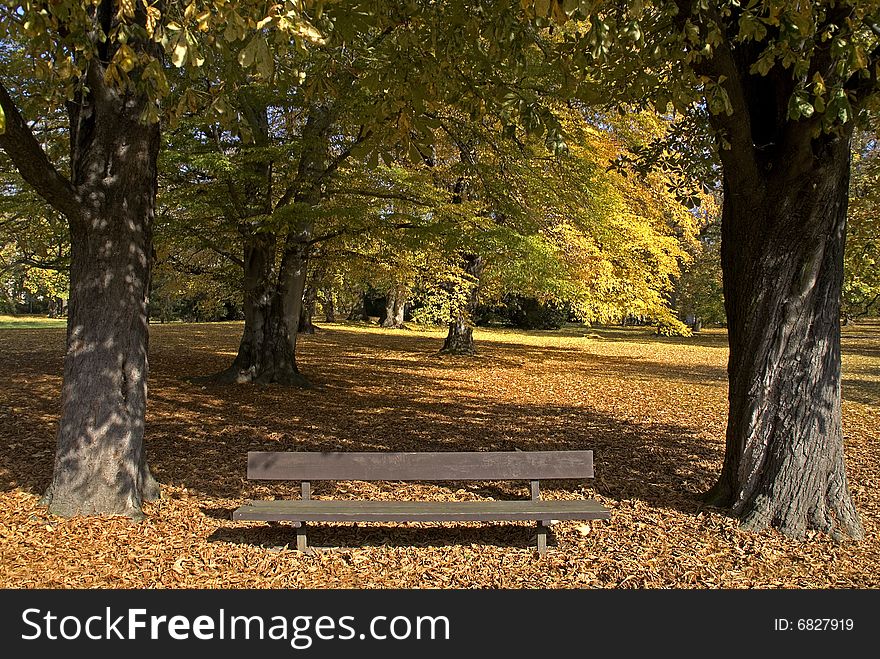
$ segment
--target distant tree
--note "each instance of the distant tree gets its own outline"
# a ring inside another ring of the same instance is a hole
[[[8,194],[0,200],[0,302],[10,313],[16,313],[27,297],[28,301],[39,300],[40,312],[45,312],[54,317],[65,316],[69,291],[69,267],[70,249],[65,220],[38,199],[32,199],[29,190],[22,190],[22,194]],[[23,183],[18,181],[9,185],[16,187]]]
[[[683,268],[682,274],[676,281],[674,300],[680,318],[697,330],[703,323],[722,324],[726,321],[725,315],[721,263],[721,233],[720,214],[710,203],[708,213],[702,215],[703,222],[691,259]]]
[[[860,132],[854,143],[853,175],[850,185],[850,202],[848,214],[842,300],[842,314],[846,322],[866,316],[876,316],[880,311],[880,212],[880,151],[875,131]]]

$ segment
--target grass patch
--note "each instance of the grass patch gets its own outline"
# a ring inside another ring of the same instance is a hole
[[[48,318],[44,316],[32,315],[20,315],[16,316],[0,314],[0,329],[28,329],[51,328],[66,327],[66,318]]]

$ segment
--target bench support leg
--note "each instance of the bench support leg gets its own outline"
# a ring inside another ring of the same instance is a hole
[[[537,549],[539,554],[545,554],[547,549],[547,527],[542,520],[537,523]]]
[[[308,550],[307,534],[306,526],[305,522],[302,522],[299,527],[296,528],[296,538],[297,550],[304,552]]]

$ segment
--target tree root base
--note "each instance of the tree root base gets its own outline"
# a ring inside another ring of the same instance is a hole
[[[740,528],[745,531],[759,533],[773,528],[784,536],[797,540],[804,540],[810,531],[822,533],[839,542],[849,539],[855,541],[864,540],[865,533],[857,514],[849,502],[842,504],[842,509],[825,509],[824,513],[815,510],[810,514],[805,513],[798,515],[794,513],[784,514],[780,511],[774,511],[766,501],[761,505],[736,505],[727,488],[717,484],[702,496],[702,500],[705,505],[725,511],[740,521]]]
[[[264,385],[275,384],[305,389],[313,387],[312,383],[305,377],[297,372],[289,372],[279,373],[275,372],[256,375],[248,371],[235,368],[230,368],[210,376],[189,379],[193,384],[211,385],[252,384]]]
[[[476,356],[477,352],[475,349],[453,348],[443,348],[438,351],[437,356],[461,356],[472,357]]]

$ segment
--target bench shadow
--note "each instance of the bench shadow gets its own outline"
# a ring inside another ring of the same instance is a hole
[[[232,521],[232,514],[235,508],[227,507],[207,507],[203,506],[199,509],[205,516],[214,519]]]
[[[313,523],[308,525],[308,546],[319,549],[350,550],[369,547],[445,547],[475,545],[491,545],[507,548],[535,549],[536,535],[534,527],[509,523],[484,523],[480,527],[468,526],[448,522],[441,525],[399,526],[378,523],[362,524],[347,523],[343,525]],[[206,539],[210,542],[216,542],[274,548],[287,548],[296,552],[296,540],[294,527],[277,522],[264,524],[258,527],[225,527],[216,530]],[[552,526],[548,533],[548,546],[556,545]]]

